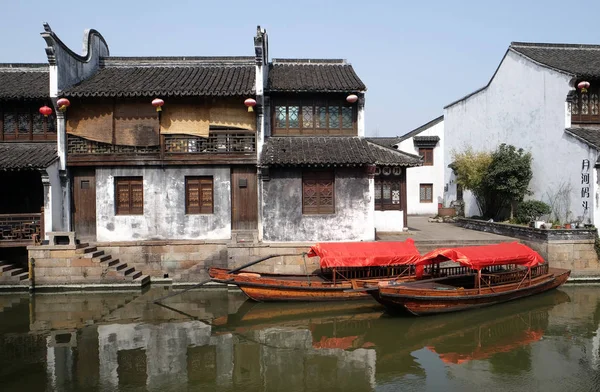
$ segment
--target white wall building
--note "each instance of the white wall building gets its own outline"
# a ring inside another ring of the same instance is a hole
[[[394,145],[398,150],[423,157],[423,166],[411,168],[407,173],[407,214],[412,215],[436,215],[438,211],[438,204],[442,203],[444,190],[444,117],[440,116],[429,122],[400,137]]]
[[[533,193],[530,198],[561,205],[560,212],[562,222],[580,221],[594,223],[599,221],[597,161],[600,144],[600,123],[599,106],[600,69],[596,66],[600,60],[600,45],[578,45],[519,43],[511,44],[496,71],[486,86],[445,107],[443,144],[446,191],[443,196],[445,205],[457,199],[457,189],[453,172],[448,166],[452,161],[452,151],[462,151],[468,145],[476,151],[493,151],[503,142],[531,152],[533,175],[529,188]],[[464,191],[465,216],[481,214],[470,192]],[[591,86],[585,91],[577,87],[581,81],[589,82]]]

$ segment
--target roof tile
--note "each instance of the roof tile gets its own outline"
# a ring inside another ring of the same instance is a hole
[[[31,170],[44,169],[58,159],[56,143],[0,143],[0,170]]]
[[[40,99],[49,97],[49,75],[47,65],[41,64],[0,64],[0,100],[27,99]]]
[[[366,87],[356,74],[352,66],[344,62],[326,61],[319,63],[314,63],[318,60],[305,60],[301,62],[278,62],[279,60],[275,60],[270,66],[267,90],[274,92],[352,92],[365,91]]]
[[[600,77],[600,45],[557,44],[531,43],[513,42],[509,48],[535,61],[550,67],[581,77]]]
[[[340,166],[349,166],[371,164],[398,166],[417,166],[421,164],[420,157],[409,154],[390,148],[384,147],[368,142],[366,138],[356,137],[328,137],[312,136],[308,137],[272,137],[267,139],[260,158],[260,165],[267,166],[323,166],[327,165]]]

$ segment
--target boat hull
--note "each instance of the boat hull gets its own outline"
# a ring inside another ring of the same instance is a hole
[[[280,275],[274,274],[242,273],[229,274],[225,269],[211,268],[209,273],[213,281],[223,283],[237,285],[250,299],[261,302],[278,301],[336,301],[365,299],[371,297],[364,291],[347,291],[353,289],[352,282],[348,281],[338,282],[323,282],[318,275]]]
[[[442,291],[434,289],[422,289],[409,285],[381,286],[378,290],[369,292],[374,298],[392,312],[407,312],[414,315],[427,315],[460,311],[484,307],[518,299],[537,294],[556,288],[566,282],[570,274],[570,270],[550,268],[549,272],[530,281],[520,282],[496,286],[489,288],[482,288],[480,293],[477,289],[459,289]]]

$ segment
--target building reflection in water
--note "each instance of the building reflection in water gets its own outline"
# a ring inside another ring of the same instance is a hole
[[[285,390],[353,390],[368,391],[386,385],[400,386],[411,382],[417,389],[448,385],[451,391],[476,384],[493,389],[498,380],[518,379],[520,383],[534,382],[551,384],[543,374],[569,375],[598,370],[600,365],[600,295],[580,287],[487,309],[440,317],[402,318],[385,316],[376,304],[261,304],[246,302],[238,295],[193,293],[171,304],[179,313],[148,303],[153,295],[123,294],[116,296],[36,296],[34,301],[24,298],[13,302],[14,309],[0,312],[0,320],[17,320],[28,313],[27,327],[16,326],[0,329],[0,374],[8,391],[18,387],[34,390],[176,390],[199,389],[280,391]],[[12,376],[28,372],[29,378],[17,380]]]

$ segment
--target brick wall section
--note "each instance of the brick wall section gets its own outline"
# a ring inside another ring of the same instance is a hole
[[[144,242],[102,243],[95,244],[98,249],[102,250],[130,266],[154,278],[164,278],[166,273],[174,282],[198,282],[209,278],[207,272],[209,267],[227,267],[227,243],[189,242],[165,241],[146,241]]]

